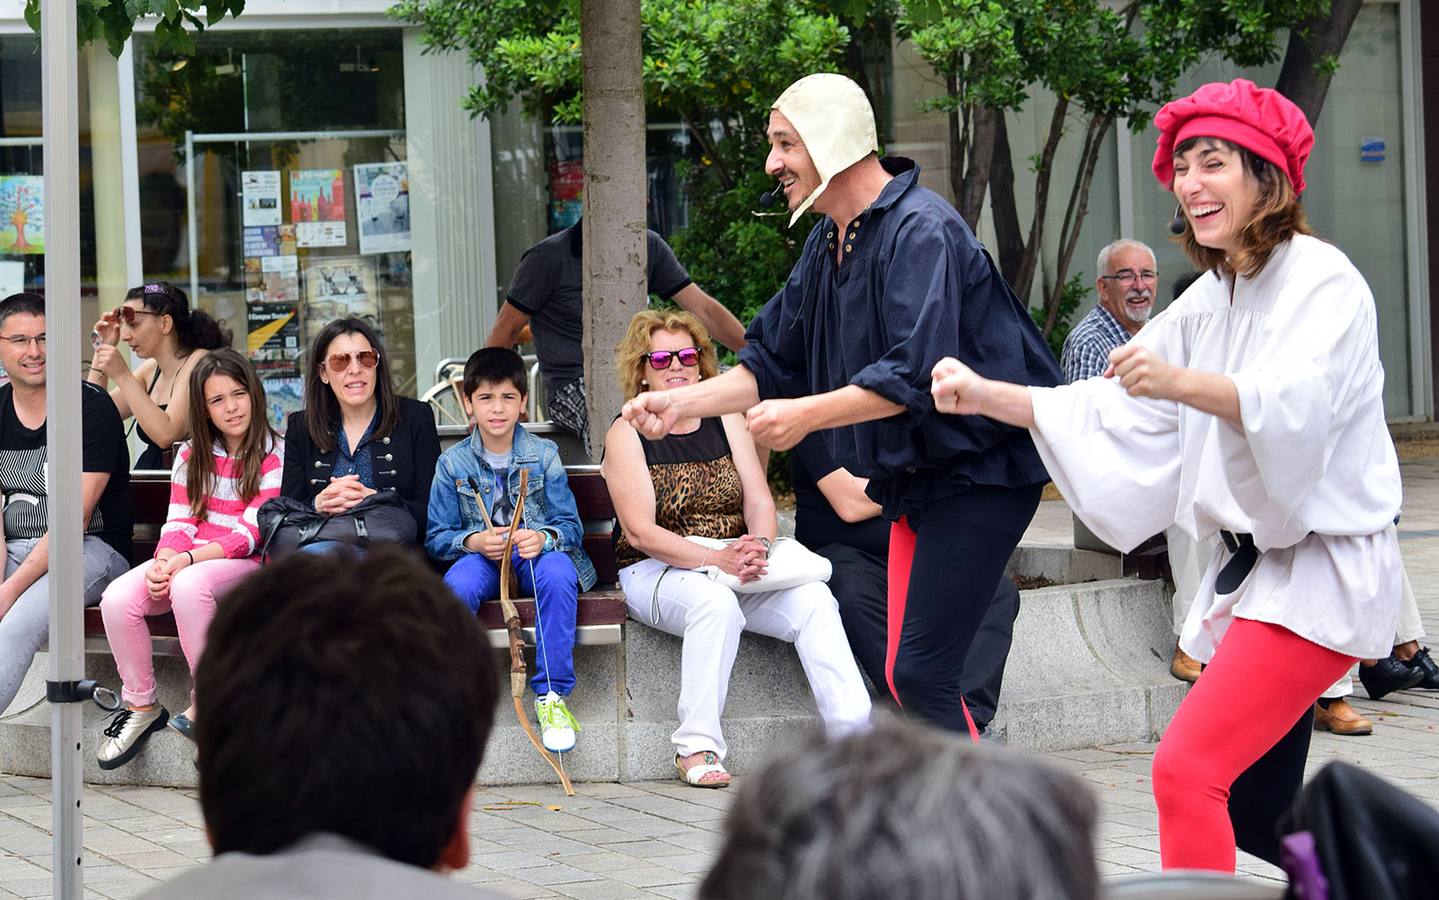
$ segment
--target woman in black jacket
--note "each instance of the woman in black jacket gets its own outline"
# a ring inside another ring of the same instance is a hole
[[[425,535],[429,494],[440,449],[433,414],[425,404],[395,394],[385,352],[374,329],[362,319],[350,317],[331,322],[322,329],[311,346],[305,390],[305,408],[288,416],[281,495],[309,503],[318,511],[332,514],[347,511],[372,493],[393,488],[416,521],[417,535]],[[320,549],[324,545],[311,545],[305,549]]]

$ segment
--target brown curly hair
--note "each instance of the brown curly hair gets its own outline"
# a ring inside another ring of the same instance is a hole
[[[1188,139],[1176,146],[1174,153],[1176,159],[1202,142],[1206,148],[1221,148],[1239,153],[1245,170],[1257,180],[1259,189],[1251,219],[1239,232],[1236,248],[1228,252],[1200,245],[1196,240],[1188,216],[1183,216],[1184,232],[1171,240],[1179,245],[1194,266],[1201,271],[1217,269],[1223,273],[1252,278],[1261,271],[1275,248],[1297,234],[1313,235],[1313,231],[1288,178],[1280,169],[1243,146],[1218,138],[1200,136]]]
[[[701,378],[712,378],[718,375],[717,353],[707,330],[695,316],[683,310],[647,310],[638,313],[632,318],[625,335],[616,347],[616,365],[620,384],[625,400],[631,399],[641,392],[648,364],[646,356],[650,351],[650,339],[656,331],[684,331],[689,333],[700,353],[699,370]]]

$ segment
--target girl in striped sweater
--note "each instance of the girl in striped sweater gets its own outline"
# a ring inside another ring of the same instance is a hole
[[[189,441],[176,453],[167,523],[163,526],[154,559],[115,579],[102,594],[101,607],[107,635],[123,685],[124,706],[104,728],[97,756],[100,767],[111,770],[131,760],[151,734],[168,724],[189,738],[194,704],[173,718],[157,703],[150,633],[145,617],[173,611],[181,646],[193,676],[219,596],[259,566],[258,506],[280,492],[284,448],[266,420],[264,390],[250,362],[231,349],[216,349],[197,362],[190,377]]]

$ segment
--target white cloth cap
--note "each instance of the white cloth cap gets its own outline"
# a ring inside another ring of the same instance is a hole
[[[833,177],[878,150],[876,127],[872,108],[862,89],[851,79],[840,74],[820,73],[804,77],[787,88],[771,107],[789,120],[804,143],[821,179],[819,186],[793,211],[789,225],[793,225],[826,189]]]

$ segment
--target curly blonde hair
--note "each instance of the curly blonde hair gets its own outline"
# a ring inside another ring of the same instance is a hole
[[[701,378],[714,378],[718,373],[717,353],[707,330],[695,316],[682,310],[647,310],[638,313],[632,318],[625,335],[616,348],[616,366],[620,384],[625,400],[631,399],[643,390],[642,382],[649,367],[647,358],[652,335],[658,331],[683,331],[689,333],[700,353],[699,370]]]

